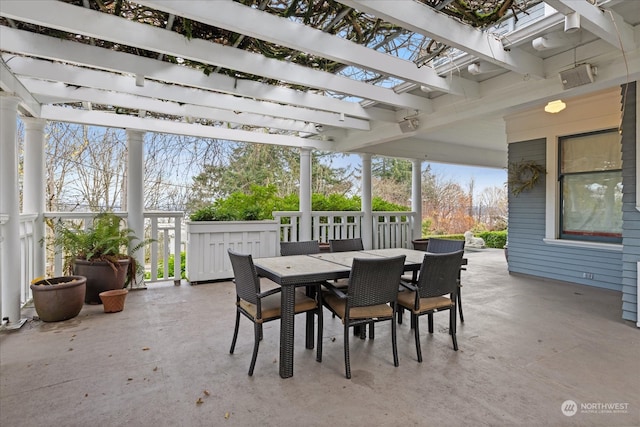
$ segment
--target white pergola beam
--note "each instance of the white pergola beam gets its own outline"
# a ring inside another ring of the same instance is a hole
[[[185,123],[151,118],[142,118],[97,111],[89,111],[49,105],[43,105],[42,110],[42,118],[53,121],[68,122],[89,125],[117,128],[133,129],[152,132],[191,136],[214,139],[296,147],[307,147],[327,151],[331,149],[330,143],[315,139],[268,133],[247,131]]]
[[[610,10],[604,10],[597,6],[591,4],[586,1],[564,0],[543,0],[550,6],[565,15],[570,13],[577,12],[581,18],[580,22],[582,27],[593,34],[617,48],[626,52],[631,52],[637,48],[634,38],[634,30],[632,26],[625,22],[623,17]],[[640,13],[640,6],[637,11]]]
[[[90,102],[97,105],[120,106],[168,115],[196,118],[247,125],[251,126],[312,133],[317,133],[315,125],[300,121],[290,120],[246,113],[237,114],[231,111],[175,102],[170,102],[134,95],[90,88],[69,86],[64,83],[25,78],[23,82],[30,92],[39,98],[43,95],[47,99],[55,99],[68,101]]]
[[[141,74],[151,79],[184,86],[188,86],[284,104],[332,112],[365,119],[370,119],[373,112],[362,107],[359,103],[346,101],[309,92],[303,92],[283,87],[279,87],[249,80],[237,79],[228,76],[217,74],[206,75],[201,71],[182,66],[130,54],[54,38],[6,27],[0,25],[0,48],[6,51],[66,62],[92,68],[98,68],[114,72],[134,75]]]
[[[451,80],[444,80],[431,68],[419,69],[413,62],[379,52],[367,47],[359,45],[350,41],[281,17],[231,1],[219,1],[213,2],[205,0],[142,0],[137,3],[156,9],[262,40],[291,48],[303,52],[307,52],[345,64],[377,72],[383,75],[392,76],[421,85],[427,85],[442,91],[458,95],[473,96],[477,93],[477,83],[453,76]]]
[[[255,115],[269,116],[287,119],[291,124],[293,120],[310,123],[319,123],[332,126],[364,130],[369,130],[369,123],[365,120],[348,117],[341,121],[338,114],[289,106],[237,97],[230,95],[173,85],[166,85],[153,81],[147,81],[143,87],[135,85],[134,77],[114,74],[108,72],[86,69],[75,66],[28,58],[15,57],[11,62],[12,70],[18,75],[62,82],[72,85],[130,94],[149,98],[148,105],[145,106],[142,99],[138,100],[132,108],[163,112],[158,109],[163,109],[163,101],[152,102],[153,97],[188,105],[197,110],[198,106],[211,109],[199,111],[209,111],[206,118],[248,124],[255,124],[243,121],[238,111]],[[99,100],[87,100],[86,101],[105,104]],[[215,117],[215,110],[220,112],[220,117]],[[40,93],[45,95],[60,96],[44,93]],[[248,115],[245,120],[249,120]]]
[[[359,11],[368,13],[463,51],[501,67],[522,74],[544,79],[543,60],[518,48],[512,48],[507,52],[498,38],[490,33],[481,31],[450,17],[416,1],[406,1],[384,0],[369,1],[357,0],[338,0],[338,1]]]
[[[12,94],[21,99],[21,106],[30,114],[34,117],[40,117],[41,105],[15,76],[7,66],[4,60],[0,60],[0,88],[5,92]]]
[[[181,35],[145,24],[138,23],[111,15],[51,0],[41,0],[36,8],[29,2],[7,1],[0,10],[0,15],[5,17],[60,30],[165,54],[279,80],[310,87],[332,91],[395,106],[401,108],[430,109],[430,103],[428,99],[406,93],[398,94],[392,90],[328,73],[265,57],[261,55],[203,40],[195,39],[189,40]]]

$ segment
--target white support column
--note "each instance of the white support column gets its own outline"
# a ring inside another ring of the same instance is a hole
[[[45,275],[45,246],[40,244],[45,232],[44,216],[45,208],[45,173],[45,138],[44,129],[47,122],[43,119],[22,117],[25,127],[24,167],[23,180],[23,213],[39,215],[35,221],[33,233],[35,242],[33,263],[34,275],[38,277]]]
[[[137,237],[144,240],[144,185],[143,176],[144,170],[143,143],[144,132],[136,130],[127,129],[128,144],[127,183],[127,199],[128,227],[132,229]],[[135,258],[137,263],[144,266],[144,248],[134,252],[130,252],[130,255]],[[139,284],[143,284],[143,274],[136,277]],[[134,241],[133,246],[137,245],[140,241]]]
[[[301,214],[299,241],[312,240],[312,217],[311,213],[312,207],[312,199],[311,195],[312,191],[311,148],[300,148],[300,177],[299,200],[299,209]]]
[[[21,319],[20,307],[21,281],[21,273],[20,236],[19,232],[20,226],[19,207],[18,174],[17,114],[17,110],[20,100],[15,96],[0,96],[0,213],[4,218],[0,230],[0,291],[0,307],[2,326],[8,329],[19,328],[26,319]]]
[[[422,161],[418,159],[412,159],[412,194],[411,203],[412,211],[415,212],[415,218],[413,226],[413,235],[412,239],[422,238],[422,208],[421,185],[421,176],[422,178],[421,169]]]
[[[363,153],[361,156],[362,167],[361,186],[361,209],[364,213],[361,228],[361,235],[363,242],[364,249],[373,249],[373,226],[372,203],[372,158],[371,154]]]

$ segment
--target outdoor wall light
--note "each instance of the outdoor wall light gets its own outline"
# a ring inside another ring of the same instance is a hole
[[[544,111],[548,113],[552,113],[553,114],[558,113],[566,108],[566,104],[563,101],[559,100],[549,102],[544,108]]]

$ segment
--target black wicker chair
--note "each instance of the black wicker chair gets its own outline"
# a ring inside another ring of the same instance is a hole
[[[329,240],[330,250],[332,252],[359,251],[364,249],[362,239],[360,238],[352,238],[350,239],[339,239]]]
[[[456,335],[456,295],[458,291],[457,279],[463,254],[463,250],[457,252],[438,254],[426,253],[421,268],[417,284],[409,283],[401,283],[408,291],[398,293],[398,306],[404,308],[410,312],[414,329],[416,349],[418,361],[422,363],[422,357],[419,334],[419,317],[425,314],[429,315],[429,333],[433,333],[433,313],[438,311],[449,310],[449,332],[452,338],[454,350],[458,350]]]
[[[242,314],[254,323],[254,348],[248,375],[253,375],[259,344],[262,339],[262,323],[280,319],[281,315],[281,304],[280,288],[275,288],[262,292],[260,288],[260,281],[258,277],[250,254],[241,254],[228,249],[229,255],[234,273],[234,279],[236,290],[236,317],[234,333],[230,353],[234,353],[239,327],[240,314]],[[315,312],[318,316],[317,353],[316,359],[320,362],[322,353],[322,310],[321,295],[318,291],[318,301],[308,297],[301,292],[296,292],[295,299],[295,313]]]
[[[376,259],[354,259],[349,279],[347,294],[330,284],[326,285],[328,290],[323,292],[323,304],[332,312],[342,320],[344,327],[344,351],[346,378],[351,378],[349,347],[349,328],[387,320],[393,320],[395,316],[400,278],[404,269],[405,255],[396,257]],[[399,365],[398,359],[396,337],[396,323],[391,321],[394,367]]]
[[[280,254],[283,256],[300,255],[315,254],[320,253],[320,248],[319,243],[316,239],[311,241],[284,242],[280,242]]]
[[[433,238],[429,238],[426,251],[432,253],[449,253],[464,250],[465,244],[465,240],[457,240]],[[458,272],[458,285],[459,287],[457,295],[457,304],[461,323],[464,323],[464,319],[461,301],[461,286],[462,288],[460,270],[465,270],[467,268],[461,267]]]

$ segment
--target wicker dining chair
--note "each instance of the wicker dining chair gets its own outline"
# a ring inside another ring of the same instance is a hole
[[[363,242],[361,238],[351,238],[347,239],[337,239],[329,240],[330,252],[360,251],[364,249]]]
[[[320,253],[320,246],[318,240],[313,240],[309,241],[284,242],[280,242],[280,255],[284,256],[299,255],[315,254]]]
[[[358,251],[364,249],[362,238],[348,238],[346,239],[334,239],[329,241],[330,252],[335,252]],[[345,292],[348,286],[348,279],[335,279],[333,285],[333,286],[342,290]],[[366,339],[366,326],[362,328],[354,328],[354,334],[359,335],[362,339]],[[370,331],[369,335],[372,340],[374,337],[374,326],[372,322],[369,327]],[[331,316],[335,318],[335,313]]]
[[[416,349],[418,361],[422,363],[422,356],[420,344],[419,317],[428,314],[428,321],[429,333],[433,333],[433,313],[445,310],[449,310],[449,332],[452,338],[454,350],[458,350],[456,334],[456,295],[459,289],[457,279],[463,254],[463,250],[457,252],[438,254],[426,253],[420,270],[417,284],[401,282],[407,290],[398,294],[398,306],[408,310],[412,318],[411,323],[414,329]]]
[[[426,251],[432,253],[447,253],[459,251],[464,251],[465,244],[465,240],[458,240],[434,238],[429,238]],[[460,272],[467,269],[461,266],[458,272],[458,284],[459,288],[457,294],[457,304],[461,323],[464,323],[464,319],[461,301],[461,289],[462,285]]]
[[[396,331],[396,324],[393,320],[395,316],[400,278],[404,269],[405,255],[391,258],[370,259],[354,258],[346,294],[341,290],[330,284],[326,285],[327,290],[323,292],[323,304],[332,312],[341,319],[344,326],[344,350],[346,378],[351,378],[349,343],[349,328],[387,320],[391,320],[392,343],[394,366],[399,366],[397,350]]]
[[[241,313],[254,323],[254,348],[248,375],[252,377],[256,361],[260,342],[263,336],[262,329],[262,323],[270,321],[281,319],[281,288],[279,287],[261,292],[260,280],[256,272],[251,254],[243,254],[228,250],[234,274],[234,281],[236,289],[236,318],[234,332],[230,353],[233,355],[237,339]],[[322,353],[322,315],[323,309],[321,301],[321,294],[317,292],[318,300],[310,298],[301,292],[295,292],[295,314],[313,312],[317,314],[318,318],[317,349],[316,361],[320,362]]]
[[[361,238],[351,238],[349,239],[339,239],[329,240],[330,252],[336,252],[357,251],[364,250],[363,242]],[[346,279],[339,279],[334,281],[334,286],[342,289],[346,289],[348,282]]]

